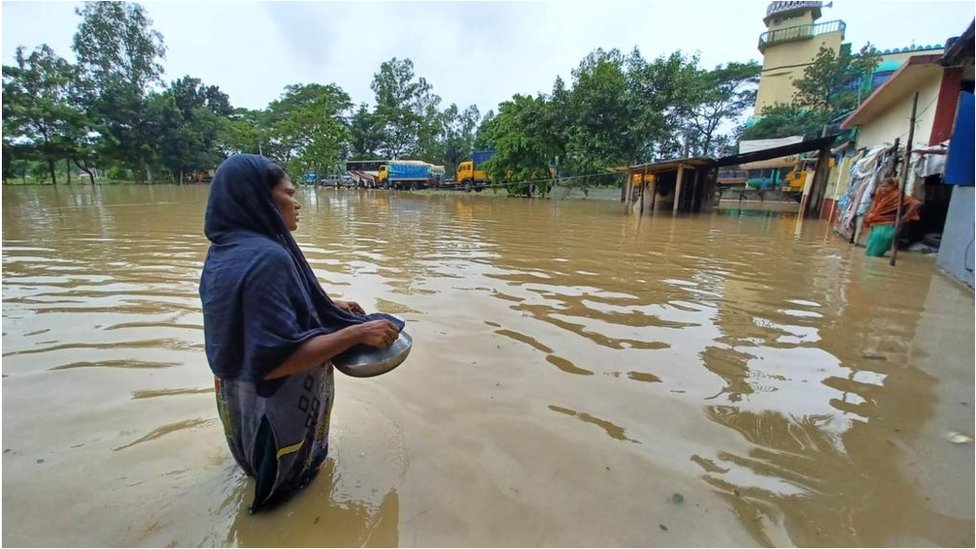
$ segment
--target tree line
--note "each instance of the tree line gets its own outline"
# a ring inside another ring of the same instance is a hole
[[[163,78],[164,41],[139,3],[90,1],[75,11],[82,18],[73,38],[74,64],[43,44],[30,52],[17,48],[14,65],[3,65],[3,179],[58,180],[59,173],[70,179],[72,172],[116,180],[182,182],[199,170],[211,169],[232,153],[256,153],[276,159],[292,174],[341,172],[346,159],[414,158],[445,165],[449,174],[475,150],[490,149],[497,153],[486,167],[496,180],[511,182],[509,192],[526,193],[525,181],[548,177],[554,170],[587,186],[601,183],[616,167],[680,155],[715,155],[732,152],[744,129],[740,119],[753,106],[760,70],[757,62],[729,63],[706,70],[696,57],[677,51],[648,60],[636,49],[627,54],[599,49],[588,54],[573,71],[569,84],[557,76],[549,93],[515,95],[482,116],[476,106],[443,105],[429,81],[417,74],[412,60],[394,58],[382,63],[372,80],[373,104],[355,104],[339,85],[314,83],[287,85],[280,96],[263,109],[235,108],[221,89],[189,74],[168,83]],[[746,131],[777,132],[795,130],[796,120],[790,119],[771,130],[758,124]],[[808,93],[813,101],[821,90],[811,88]]]

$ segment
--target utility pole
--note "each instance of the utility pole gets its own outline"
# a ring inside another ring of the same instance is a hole
[[[890,262],[890,266],[895,266],[896,262],[898,238],[900,230],[902,207],[909,169],[911,164],[910,157],[912,150],[913,139],[916,120],[917,107],[919,95],[917,90],[914,95],[910,125],[906,146],[906,150],[904,160],[904,164],[898,189],[899,195],[896,212],[894,237],[892,243],[892,250]]]

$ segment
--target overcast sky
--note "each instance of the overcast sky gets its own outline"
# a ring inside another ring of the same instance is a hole
[[[155,28],[163,34],[167,52],[163,65],[167,82],[188,74],[220,87],[237,107],[262,108],[281,94],[284,86],[299,83],[337,83],[357,102],[372,102],[371,79],[381,63],[393,57],[413,59],[418,75],[426,77],[443,101],[442,106],[476,104],[483,114],[516,93],[530,94],[549,91],[556,75],[570,81],[570,72],[588,52],[598,47],[628,51],[637,46],[648,59],[677,50],[698,54],[706,67],[731,61],[762,60],[756,46],[768,2],[593,2],[143,2]],[[821,21],[840,19],[847,23],[846,39],[857,49],[869,41],[880,49],[940,43],[963,32],[974,17],[974,2],[858,2],[841,0],[824,9]],[[76,2],[2,2],[3,64],[11,64],[16,46],[34,47],[46,42],[61,56],[74,60],[70,44],[80,19],[74,12]]]

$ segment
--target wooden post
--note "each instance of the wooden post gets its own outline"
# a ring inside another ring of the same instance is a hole
[[[643,215],[644,211],[645,197],[644,198],[647,176],[647,168],[645,165],[642,175],[640,193],[640,215]]]
[[[649,210],[652,213],[656,210],[656,181],[657,177],[656,174],[652,174],[653,178],[649,188],[650,199]]]
[[[711,212],[715,209],[716,201],[715,197],[716,191],[716,183],[718,171],[718,167],[712,166],[706,173],[706,182],[702,199],[702,212],[705,213]]]
[[[695,167],[694,172],[692,196],[690,211],[692,213],[696,213],[696,205],[698,201],[700,192],[701,179],[702,171],[700,167]]]
[[[624,182],[624,187],[622,190],[622,195],[620,198],[624,205],[624,209],[630,211],[630,189],[633,185],[630,180],[635,176],[633,170],[627,169],[627,178]]]
[[[906,149],[900,183],[898,187],[899,197],[896,212],[894,237],[892,243],[891,257],[889,262],[890,266],[895,266],[896,262],[898,238],[899,237],[902,209],[902,204],[904,200],[904,191],[906,187],[907,178],[911,163],[910,157],[912,150],[914,132],[916,121],[917,106],[919,93],[917,90],[914,94],[912,112],[906,145]]]
[[[818,152],[818,160],[815,169],[814,175],[806,205],[806,211],[803,215],[813,212],[819,215],[821,209],[823,193],[826,191],[826,183],[829,175],[830,145],[828,144],[821,148]]]
[[[676,181],[674,194],[673,209],[673,215],[677,214],[679,209],[681,192],[682,188],[682,182],[684,174],[684,164],[679,164]]]

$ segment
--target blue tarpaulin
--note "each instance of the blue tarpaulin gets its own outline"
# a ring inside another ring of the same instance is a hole
[[[956,185],[973,186],[976,179],[974,172],[974,149],[976,145],[974,139],[974,93],[961,92],[958,104],[953,132],[950,142],[944,178],[945,184]]]
[[[390,163],[388,166],[389,178],[394,180],[401,179],[428,179],[430,176],[430,167],[423,165],[404,164],[398,163]]]
[[[473,163],[476,168],[485,162],[491,159],[495,155],[494,151],[474,151],[472,157]]]

